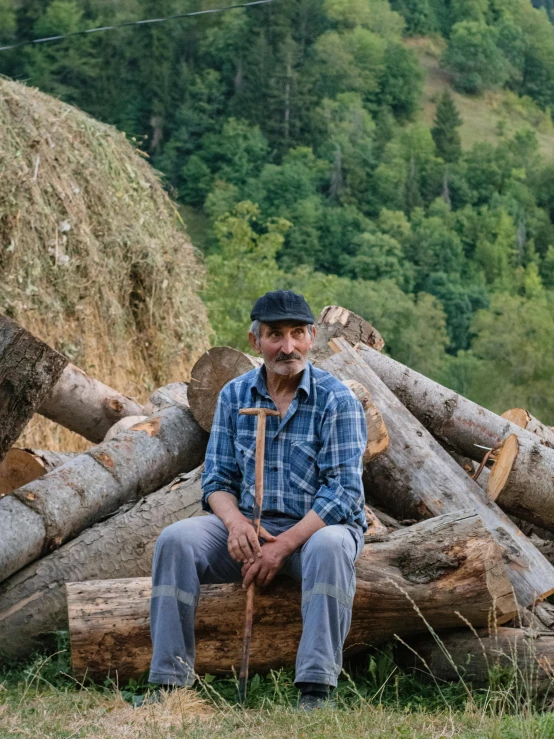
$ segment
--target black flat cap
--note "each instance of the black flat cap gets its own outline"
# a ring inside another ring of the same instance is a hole
[[[250,315],[251,321],[258,320],[265,323],[288,320],[297,321],[308,324],[314,324],[315,320],[311,310],[303,295],[288,291],[279,290],[272,292],[268,292],[257,300],[253,307]]]

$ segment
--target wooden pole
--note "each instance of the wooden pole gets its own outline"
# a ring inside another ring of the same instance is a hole
[[[266,417],[280,415],[279,411],[265,408],[248,408],[239,410],[240,414],[257,416],[256,446],[255,459],[255,499],[252,522],[257,537],[259,537],[263,504]],[[248,676],[250,648],[254,607],[255,582],[252,582],[247,589],[245,619],[243,637],[243,646],[239,684],[239,698],[241,703],[245,704]]]
[[[58,381],[37,409],[38,413],[95,443],[100,443],[110,428],[124,417],[142,415],[142,407],[135,399],[125,396],[86,374],[83,370],[68,363]]]

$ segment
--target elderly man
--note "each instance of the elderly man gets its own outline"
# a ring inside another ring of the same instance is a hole
[[[162,531],[154,554],[151,620],[153,647],[150,682],[168,686],[190,686],[194,680],[194,617],[201,584],[241,581],[245,589],[253,580],[260,586],[268,585],[279,571],[302,582],[303,631],[297,655],[295,683],[301,692],[300,707],[310,710],[324,705],[341,672],[343,644],[350,627],[352,602],[355,590],[355,562],[362,550],[365,523],[361,459],[366,443],[366,426],[361,404],[342,383],[327,372],[314,368],[307,359],[315,337],[314,317],[304,297],[287,290],[264,294],[254,305],[249,340],[253,349],[263,357],[264,365],[228,383],[220,393],[208,447],[202,480],[203,508],[211,515],[179,521]],[[278,409],[280,416],[268,417],[265,447],[265,495],[262,516],[261,542],[257,539],[251,521],[254,501],[256,418],[238,413],[245,406]]]

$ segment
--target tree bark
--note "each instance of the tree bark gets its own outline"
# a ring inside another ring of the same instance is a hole
[[[167,407],[174,405],[180,405],[184,407],[189,407],[188,394],[188,383],[182,382],[175,382],[157,389],[149,398],[142,411],[146,416],[151,415]]]
[[[144,415],[140,415],[136,416],[128,416],[123,418],[111,427],[106,434],[104,441],[108,441],[110,440],[122,432],[133,429],[132,428],[136,425],[148,420],[148,416]]]
[[[316,339],[310,355],[311,359],[314,363],[329,357],[332,352],[327,344],[332,338],[343,337],[352,345],[361,343],[371,347],[380,352],[385,344],[379,332],[367,321],[356,314],[339,306],[326,306],[319,315],[316,324]]]
[[[126,506],[109,519],[97,524],[49,555],[21,570],[0,585],[0,655],[11,658],[22,658],[39,649],[55,646],[55,631],[68,628],[65,583],[72,581],[150,576],[155,542],[163,529],[174,522],[199,514],[201,496],[200,469],[181,476],[162,489],[143,498],[132,507]]]
[[[403,365],[395,360],[372,349],[360,345],[359,354],[363,359],[412,414],[436,437],[442,442],[452,447],[461,454],[478,461],[482,459],[488,449],[497,447],[508,434],[514,433],[523,438],[534,438],[530,432],[467,399],[451,390]]]
[[[194,416],[202,428],[210,432],[220,390],[229,381],[249,371],[262,365],[262,360],[231,348],[222,346],[213,348],[203,354],[193,367],[191,373],[191,379],[188,389],[188,399]]]
[[[427,628],[414,604],[434,628],[449,628],[461,623],[456,610],[476,626],[488,624],[491,608],[499,621],[506,621],[516,612],[516,605],[500,549],[475,513],[459,512],[427,521],[392,534],[387,541],[367,544],[356,566],[357,585],[351,630],[346,643],[346,654],[351,655],[397,634],[404,635],[425,632]],[[148,668],[151,652],[149,629],[149,611],[150,579],[138,579],[71,583],[67,585],[69,619],[73,665],[76,674],[101,679],[109,673],[123,680],[141,673]],[[244,616],[244,592],[239,584],[203,586],[196,618],[197,659],[196,668],[199,673],[223,673],[241,665],[241,635]],[[250,671],[265,671],[291,664],[294,660],[302,628],[299,585],[286,578],[257,593],[250,656]]]
[[[57,382],[68,361],[66,357],[51,348],[4,315],[0,315],[0,462],[19,436],[24,427],[46,396]]]
[[[513,671],[514,680],[523,688],[529,697],[535,692],[551,691],[553,687],[552,678],[554,671],[554,636],[551,632],[537,633],[518,628],[499,627],[493,630],[478,630],[477,636],[468,629],[461,629],[438,635],[442,643],[442,648],[431,635],[425,635],[409,641],[410,646],[417,652],[419,658],[407,649],[401,649],[398,656],[402,667],[414,667],[425,673],[429,672],[439,681],[458,681],[460,677],[469,682],[489,686],[491,678],[491,671],[501,668],[509,673]]]
[[[547,445],[554,449],[554,428],[546,425],[534,417],[526,410],[522,408],[514,408],[503,413],[502,417],[525,429],[531,433],[535,434]]]
[[[370,542],[378,538],[388,537],[389,531],[386,526],[379,518],[373,510],[366,504],[364,507],[368,527],[364,535],[366,543]],[[393,530],[395,530],[400,527],[391,527],[391,534]]]
[[[90,377],[81,369],[71,364],[67,364],[59,380],[48,395],[40,404],[38,412],[47,418],[79,434],[93,443],[101,443],[110,427],[126,416],[142,414],[142,406],[135,400],[121,394],[100,382]]]
[[[518,600],[523,607],[554,592],[554,569],[521,533],[513,523],[482,491],[377,376],[362,359],[363,353],[356,351],[343,339],[333,339],[334,348],[343,350],[319,364],[322,368],[328,370],[341,380],[352,379],[359,381],[370,393],[385,422],[390,437],[388,450],[369,464],[365,472],[365,485],[371,500],[400,519],[409,518],[420,519],[472,506],[481,517],[499,544],[504,547],[504,555],[509,563],[508,571]]]
[[[554,450],[544,446],[537,437],[531,442],[511,434],[503,443],[500,449],[495,455],[496,459],[490,473],[487,490],[489,497],[503,509],[514,515],[538,526],[554,532]]]
[[[200,465],[205,452],[207,437],[188,410],[173,405],[128,431],[79,455],[63,466],[15,491],[0,500],[0,576],[2,580],[44,554],[59,546],[127,502],[134,500],[158,489],[180,474]]]
[[[77,454],[71,453],[63,453],[38,450],[11,448],[0,464],[0,498],[18,488],[42,476],[72,459]]]
[[[368,463],[373,459],[385,452],[388,447],[389,441],[388,433],[385,424],[381,415],[373,403],[370,394],[366,388],[358,382],[353,380],[347,380],[342,383],[347,386],[360,402],[363,408],[366,421],[367,435],[367,442],[365,451],[362,458],[364,465]]]

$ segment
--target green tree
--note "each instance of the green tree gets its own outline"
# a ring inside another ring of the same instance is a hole
[[[554,355],[551,350],[554,343],[553,299],[544,293],[531,299],[503,294],[493,296],[489,310],[478,312],[471,327],[475,335],[470,358],[463,354],[449,369],[451,376],[455,376],[459,364],[471,364],[469,373],[466,377],[466,391],[473,399],[497,412],[502,412],[508,408],[517,406],[524,407],[544,422],[550,424],[554,423],[554,402],[551,391],[551,379],[554,372]]]
[[[434,122],[434,126],[431,131],[436,147],[438,156],[448,163],[457,162],[461,155],[461,139],[458,129],[462,124],[462,120],[457,109],[452,95],[447,88],[441,96],[437,105]]]
[[[354,257],[345,257],[345,273],[353,278],[368,280],[390,279],[395,281],[402,288],[407,281],[406,276],[407,266],[403,264],[403,253],[401,245],[393,238],[386,234],[365,232],[355,238],[354,243],[358,250]]]
[[[283,242],[284,234],[290,225],[284,219],[271,219],[263,223],[258,222],[259,208],[250,202],[245,201],[238,204],[232,213],[224,215],[214,223],[214,228],[220,250],[205,258],[209,276],[208,284],[204,295],[211,324],[215,329],[215,342],[248,351],[247,333],[251,306],[260,295],[276,288],[279,283],[280,274],[275,257]]]
[[[445,69],[453,74],[455,87],[462,93],[478,94],[486,90],[501,87],[509,77],[509,65],[501,49],[497,46],[498,34],[494,28],[480,21],[465,20],[458,23],[453,27],[449,42],[442,61]]]
[[[391,6],[400,13],[406,20],[406,30],[409,35],[421,35],[435,33],[438,29],[438,23],[433,4],[431,0],[391,0]]]

